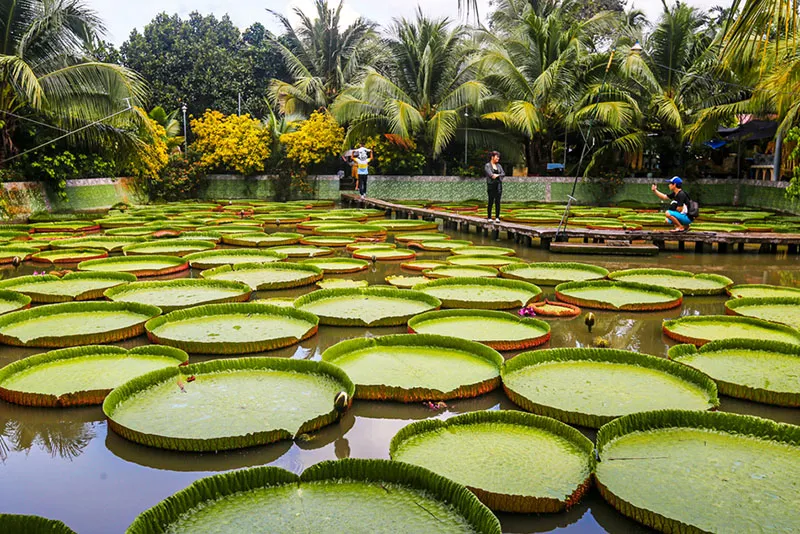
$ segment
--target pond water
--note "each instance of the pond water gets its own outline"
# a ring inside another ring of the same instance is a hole
[[[109,432],[100,407],[65,409],[33,409],[0,402],[0,512],[34,514],[61,520],[81,534],[123,532],[138,514],[197,479],[223,471],[270,464],[298,473],[320,461],[341,458],[388,458],[389,442],[396,432],[412,421],[435,417],[442,418],[480,409],[517,409],[499,390],[477,398],[449,402],[446,411],[434,412],[420,404],[356,401],[340,423],[324,428],[306,442],[287,442],[231,452],[195,454],[164,451],[138,445]],[[643,267],[661,267],[727,275],[737,283],[786,285],[800,286],[800,262],[783,254],[759,254],[754,250],[739,254],[696,254],[686,251],[666,251],[655,257],[633,258],[560,255],[472,234],[449,232],[457,239],[470,239],[477,244],[513,247],[525,261],[575,261],[591,263],[613,270]],[[552,338],[544,348],[589,346],[597,335],[608,338],[613,348],[627,349],[664,357],[672,342],[661,334],[661,320],[686,315],[724,314],[725,297],[687,297],[680,308],[656,313],[594,311],[598,321],[590,334],[580,318],[550,319]],[[593,490],[581,503],[565,513],[550,515],[499,514],[505,533],[552,532],[643,532],[647,529],[621,516]],[[357,337],[404,333],[406,328],[346,328],[321,326],[317,335],[293,347],[266,354],[270,356],[317,359],[325,349],[342,340]],[[800,410],[762,405],[721,397],[722,411],[753,415],[800,425]],[[353,275],[329,275],[325,277],[363,279],[382,285],[387,275],[418,275],[400,270],[399,263],[377,263],[373,269]],[[23,349],[0,346],[0,367],[44,349]],[[294,290],[259,292],[252,298],[296,297],[315,289],[311,286]],[[25,265],[0,271],[1,278],[31,274],[35,268]],[[450,253],[419,253],[418,259],[445,259]],[[117,345],[129,348],[149,342],[143,336]],[[199,271],[193,270],[170,278],[199,277]],[[192,363],[215,359],[192,355]],[[546,297],[553,298],[553,287],[543,287]],[[593,440],[596,431],[582,429]]]

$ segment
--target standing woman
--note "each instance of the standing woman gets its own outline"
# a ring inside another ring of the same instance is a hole
[[[502,180],[506,175],[500,163],[500,153],[493,150],[490,154],[490,160],[485,166],[485,175],[487,183],[488,195],[488,220],[492,222],[492,206],[495,205],[495,222],[499,223],[500,207],[502,192]]]

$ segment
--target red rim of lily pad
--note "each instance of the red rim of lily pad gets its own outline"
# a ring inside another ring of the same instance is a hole
[[[577,306],[568,303],[546,300],[545,301],[531,304],[528,308],[532,307],[537,316],[556,317],[573,317],[577,316],[581,313],[581,309]],[[560,310],[547,310],[546,306],[562,308]]]

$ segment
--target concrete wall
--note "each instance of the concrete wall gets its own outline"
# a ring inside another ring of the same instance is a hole
[[[276,176],[262,175],[246,177],[237,175],[209,175],[204,181],[200,189],[198,196],[203,199],[275,199],[278,180]],[[309,176],[302,184],[294,184],[289,194],[289,198],[308,199],[328,199],[335,200],[340,198],[339,183],[338,177],[334,175]]]

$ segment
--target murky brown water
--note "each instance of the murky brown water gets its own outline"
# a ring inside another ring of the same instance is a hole
[[[310,442],[296,443],[287,441],[263,447],[213,454],[192,454],[163,451],[134,444],[108,431],[100,407],[59,410],[23,408],[0,401],[0,512],[34,514],[61,520],[81,534],[123,532],[138,514],[201,477],[227,470],[270,464],[298,472],[319,461],[348,457],[388,458],[389,441],[396,432],[411,421],[434,417],[445,418],[469,411],[515,407],[500,390],[478,398],[451,402],[446,412],[437,414],[420,405],[357,401],[339,424],[322,429]],[[529,261],[581,261],[598,264],[612,270],[637,267],[663,267],[724,274],[738,283],[761,283],[800,286],[800,261],[784,255],[748,253],[723,255],[670,251],[653,258],[618,258],[555,255],[538,249],[519,247],[504,239],[501,245],[516,247],[519,256]],[[725,297],[687,297],[681,309],[656,314],[596,312],[598,320],[593,332],[588,333],[580,318],[550,321],[552,329],[551,347],[588,346],[596,335],[610,338],[613,347],[664,356],[671,343],[661,335],[661,320],[689,314],[722,314]],[[563,531],[576,532],[640,532],[648,530],[626,519],[593,492],[569,512],[547,516],[501,514],[504,532],[513,533]],[[295,347],[273,352],[269,356],[318,359],[324,349],[346,338],[406,332],[404,328],[373,329],[321,327],[317,336]],[[800,410],[767,406],[723,397],[721,409],[800,425]],[[398,264],[384,263],[369,271],[351,276],[378,285],[387,275],[401,272]],[[0,347],[0,367],[41,350],[4,347]],[[255,298],[296,297],[312,289],[260,292]],[[0,271],[1,278],[30,274],[34,269],[27,266]],[[495,242],[481,236],[454,233],[458,237],[487,245]],[[145,336],[119,344],[125,348],[147,343]],[[419,258],[445,258],[447,254],[422,253]],[[214,358],[192,356],[192,363]],[[595,431],[585,430],[587,436],[594,438]],[[550,297],[554,288],[544,288]],[[184,276],[199,276],[195,271]]]

